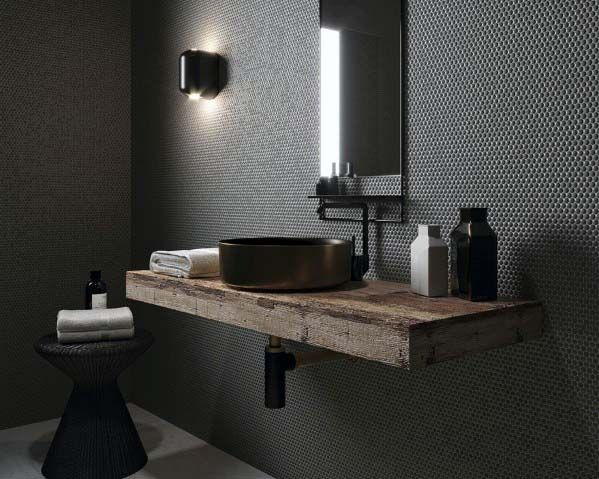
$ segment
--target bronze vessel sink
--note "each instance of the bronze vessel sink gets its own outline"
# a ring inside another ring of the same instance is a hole
[[[346,240],[311,238],[272,238],[254,238],[223,240],[219,242],[221,279],[226,284],[235,288],[267,290],[294,290],[326,288],[342,284],[351,279],[352,242]]]

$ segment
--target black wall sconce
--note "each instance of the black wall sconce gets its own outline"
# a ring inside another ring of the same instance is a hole
[[[188,96],[190,100],[208,99],[212,99],[216,97],[220,91],[222,86],[221,77],[221,58],[218,54],[197,50],[187,50],[180,55],[179,67],[180,73],[180,91]]]

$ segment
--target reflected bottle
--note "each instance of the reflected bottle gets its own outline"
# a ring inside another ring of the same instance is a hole
[[[487,221],[487,208],[461,208],[460,213],[460,223],[451,234],[451,289],[453,295],[473,301],[489,301],[497,299],[497,236],[490,226]]]

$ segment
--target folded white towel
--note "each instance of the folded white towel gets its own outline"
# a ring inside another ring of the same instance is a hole
[[[169,251],[157,251],[152,254],[150,260],[150,270],[154,272],[177,277],[191,278],[202,277],[212,277],[219,276],[220,272],[219,261],[219,252],[218,248],[205,248],[203,249]]]
[[[119,308],[80,310],[62,310],[58,312],[57,319],[57,331],[61,333],[106,331],[111,330],[124,330],[134,328],[132,311],[127,307]]]
[[[94,342],[127,339],[134,337],[135,331],[134,327],[123,329],[101,330],[93,331],[57,332],[58,342],[62,344],[75,343]]]

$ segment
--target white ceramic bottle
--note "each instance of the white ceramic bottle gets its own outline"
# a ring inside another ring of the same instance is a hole
[[[418,236],[415,241],[411,244],[411,290],[415,293],[422,295],[431,297],[446,296],[448,293],[448,248],[445,242],[440,238],[440,225],[418,225]]]

